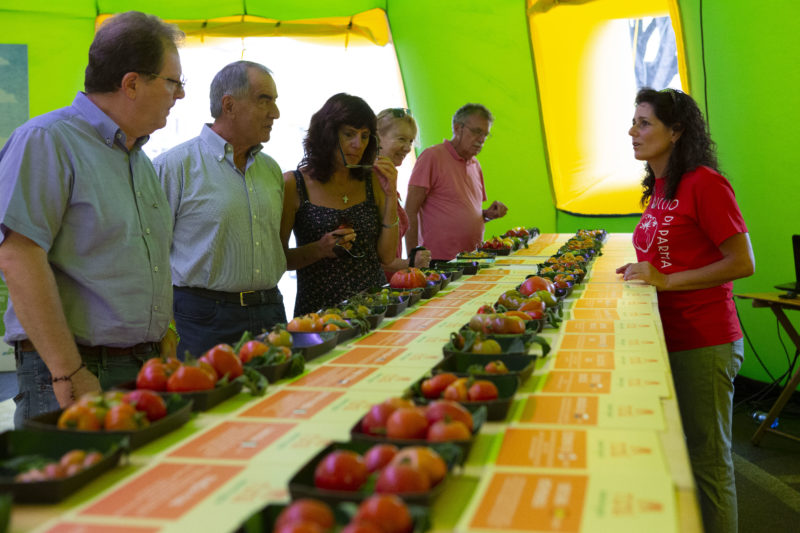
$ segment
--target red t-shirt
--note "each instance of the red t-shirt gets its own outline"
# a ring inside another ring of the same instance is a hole
[[[666,274],[699,268],[722,259],[719,244],[736,234],[748,232],[729,182],[717,172],[707,167],[701,166],[683,176],[673,200],[664,199],[664,179],[657,179],[653,196],[633,234],[633,242],[639,261],[648,261],[661,272]],[[742,334],[732,298],[732,281],[719,286],[696,290],[658,292],[658,302],[668,350],[678,351],[722,344],[738,340]]]

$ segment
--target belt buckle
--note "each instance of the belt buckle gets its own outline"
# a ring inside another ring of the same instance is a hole
[[[243,306],[247,306],[249,305],[244,302],[244,295],[247,294],[251,294],[256,292],[254,291],[242,291],[244,292],[239,292],[240,301],[240,305]]]

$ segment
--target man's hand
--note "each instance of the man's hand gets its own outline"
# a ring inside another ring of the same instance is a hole
[[[101,387],[97,377],[84,367],[77,371],[70,380],[60,381],[53,383],[53,390],[59,405],[63,408],[67,407],[84,394],[92,392],[101,392]]]
[[[489,207],[483,211],[484,217],[490,220],[501,218],[506,215],[508,209],[503,203],[498,201],[494,201]]]

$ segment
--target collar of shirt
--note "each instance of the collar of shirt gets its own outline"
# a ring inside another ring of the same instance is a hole
[[[105,142],[108,147],[112,147],[115,141],[124,149],[127,138],[126,135],[122,129],[92,101],[88,97],[85,92],[79,92],[73,101],[72,106],[98,133]],[[135,150],[139,149],[149,140],[149,136],[142,136],[137,139],[132,149]]]
[[[211,152],[218,161],[226,159],[233,168],[236,168],[233,158],[234,157],[233,146],[229,143],[212,129],[210,124],[205,124],[201,130],[200,137],[204,143],[210,147]],[[263,144],[257,144],[249,149],[245,169],[249,168],[256,155],[262,150]]]
[[[443,143],[446,149],[454,159],[458,161],[462,161],[468,163],[475,159],[473,156],[469,160],[465,159],[458,154],[451,141],[446,138]]]

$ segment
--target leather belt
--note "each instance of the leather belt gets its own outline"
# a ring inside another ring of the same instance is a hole
[[[109,356],[147,355],[160,352],[158,343],[146,342],[127,347],[93,346],[77,345],[79,353],[88,356],[101,356],[104,352]],[[28,339],[17,341],[17,346],[20,351],[36,351],[35,345]]]
[[[229,292],[219,291],[196,287],[184,287],[174,286],[175,290],[214,300],[246,306],[282,303],[282,298],[280,292],[277,287],[271,289],[250,291],[234,292]]]

